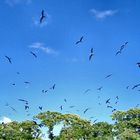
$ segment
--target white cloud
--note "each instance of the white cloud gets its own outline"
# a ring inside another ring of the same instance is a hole
[[[57,55],[58,53],[58,52],[49,47],[45,47],[45,45],[43,43],[37,42],[32,44],[28,47],[41,50],[48,54],[53,54]]]
[[[110,10],[98,11],[95,9],[91,9],[90,12],[98,19],[103,19],[107,17],[112,16],[117,13],[117,10]]]
[[[29,4],[33,1],[31,0],[5,0],[5,1],[8,5],[12,7],[18,4],[23,4],[21,3],[28,4]]]
[[[7,117],[3,117],[0,121],[0,123],[4,122],[5,123],[9,123],[13,121],[11,119]]]

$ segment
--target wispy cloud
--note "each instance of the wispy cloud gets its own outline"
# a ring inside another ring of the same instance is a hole
[[[0,123],[4,122],[5,123],[9,123],[13,121],[9,118],[7,117],[2,117],[2,120],[1,118]]]
[[[33,1],[31,0],[5,0],[5,1],[8,5],[12,7],[18,4],[24,4],[22,3],[26,4],[29,4]]]
[[[59,53],[53,49],[49,47],[46,47],[45,44],[44,44],[40,42],[35,42],[37,43],[34,43],[28,46],[31,48],[32,48],[36,49],[41,50],[47,54],[52,54],[57,55]]]
[[[109,10],[99,11],[95,9],[91,9],[90,11],[93,15],[94,16],[98,19],[103,19],[107,17],[112,16],[118,12],[118,10]]]

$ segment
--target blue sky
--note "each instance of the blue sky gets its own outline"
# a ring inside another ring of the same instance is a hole
[[[39,113],[38,106],[43,106],[43,110],[60,111],[63,113],[69,112],[77,114],[84,118],[88,119],[93,116],[99,121],[106,121],[110,122],[111,109],[106,108],[105,102],[109,97],[112,106],[119,110],[125,110],[129,108],[134,107],[139,103],[140,92],[138,91],[140,88],[132,89],[134,85],[139,84],[140,69],[135,64],[140,61],[139,38],[140,28],[139,30],[140,20],[139,15],[140,11],[139,7],[140,1],[138,0],[80,0],[58,0],[60,1],[54,0],[4,0],[0,2],[0,18],[1,16],[0,29],[0,91],[1,97],[0,99],[1,111],[0,115],[8,117],[14,120],[21,120],[30,119],[35,114]],[[32,116],[28,116],[24,110],[24,104],[18,101],[18,98],[28,99],[30,107],[29,111]],[[115,56],[115,53],[121,48],[119,47],[128,41],[128,43],[120,55]],[[39,23],[39,19],[43,9],[47,16],[42,24]],[[53,84],[57,84],[55,90],[50,90],[46,94],[41,92],[43,89],[46,90],[50,88]],[[8,103],[17,110],[17,114],[4,105]],[[93,48],[94,55],[92,60],[89,62],[90,49]],[[83,42],[77,45],[74,44],[82,36],[84,36]],[[5,55],[11,57],[12,61],[11,65],[5,57]],[[38,56],[35,59],[30,53],[30,51],[34,52]],[[116,100],[115,96],[119,96],[119,101],[117,105],[114,104]],[[91,109],[85,114],[82,113],[88,107]],[[88,89],[92,90],[86,94],[83,92]],[[100,92],[96,89],[102,86],[103,88]],[[107,79],[104,78],[109,74],[113,75]],[[30,81],[29,85],[24,84],[24,81]],[[61,105],[63,105],[63,111],[59,110]],[[76,108],[69,109],[73,104]],[[66,97],[67,103],[63,102]],[[125,89],[127,85],[130,89]],[[18,76],[17,72],[21,72]],[[15,86],[11,85],[15,82]],[[97,99],[99,95],[101,99]],[[100,101],[101,105],[97,105]]]

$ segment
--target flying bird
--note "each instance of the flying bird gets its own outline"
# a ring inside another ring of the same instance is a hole
[[[55,83],[50,89],[54,90],[56,85]]]
[[[107,108],[113,108],[113,107],[108,105]]]
[[[64,102],[67,102],[66,98],[65,100],[64,98]]]
[[[135,85],[131,88],[134,89],[140,86],[140,84],[136,84],[138,85]]]
[[[85,93],[87,93],[92,90],[90,89],[88,89],[83,92]]]
[[[78,41],[75,43],[76,45],[82,42],[84,37],[82,36],[79,41]]]
[[[97,90],[101,91],[103,87],[99,87]]]
[[[9,62],[11,65],[12,63],[11,58],[7,56],[5,56]]]
[[[44,108],[41,106],[39,106],[39,109],[42,110]]]
[[[110,104],[110,98],[106,100],[106,105],[107,103]]]
[[[31,83],[27,81],[23,82],[26,84],[30,84]]]
[[[28,101],[23,99],[17,99],[22,102],[28,103]]]
[[[140,69],[140,62],[138,62],[137,65]]]
[[[40,19],[40,23],[42,23],[45,18],[46,18],[44,10],[42,10]]]
[[[31,51],[30,52],[36,59],[37,57],[37,55]]]
[[[60,108],[62,112],[63,109],[63,106],[61,104]]]
[[[106,76],[105,79],[111,77],[113,75],[111,74],[110,74]]]
[[[89,109],[91,108],[86,108],[84,111],[84,115]]]
[[[92,58],[93,56],[93,54],[90,54],[89,58],[89,62]]]

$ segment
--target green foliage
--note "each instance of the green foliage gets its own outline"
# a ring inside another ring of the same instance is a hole
[[[115,125],[114,123],[114,128],[115,134],[119,139],[128,140],[140,140],[140,109],[136,108],[132,109],[127,110],[129,111],[119,111],[115,112],[112,116],[112,119],[116,121]]]
[[[83,119],[81,119],[78,115],[70,114],[63,114],[56,112],[52,112],[48,111],[46,112],[40,113],[36,116],[37,122],[41,122],[38,124],[37,123],[33,121],[13,122],[5,124],[0,124],[0,140],[41,140],[41,137],[42,133],[40,127],[41,127],[39,124],[43,124],[43,127],[48,128],[46,134],[48,133],[48,136],[50,140],[114,140],[114,136],[115,137],[119,140],[140,140],[140,109],[134,108],[135,109],[130,109],[127,111],[117,111],[113,113],[112,118],[115,122],[114,124],[108,124],[107,122],[103,122],[93,123],[87,120]],[[53,132],[54,128],[58,125],[62,126],[59,136],[55,136]]]
[[[14,140],[42,140],[38,137],[41,133],[41,132],[38,128],[38,127],[35,123],[31,121],[17,122],[16,123],[15,121],[10,123],[4,124],[0,124],[0,140],[11,140],[9,139]]]

